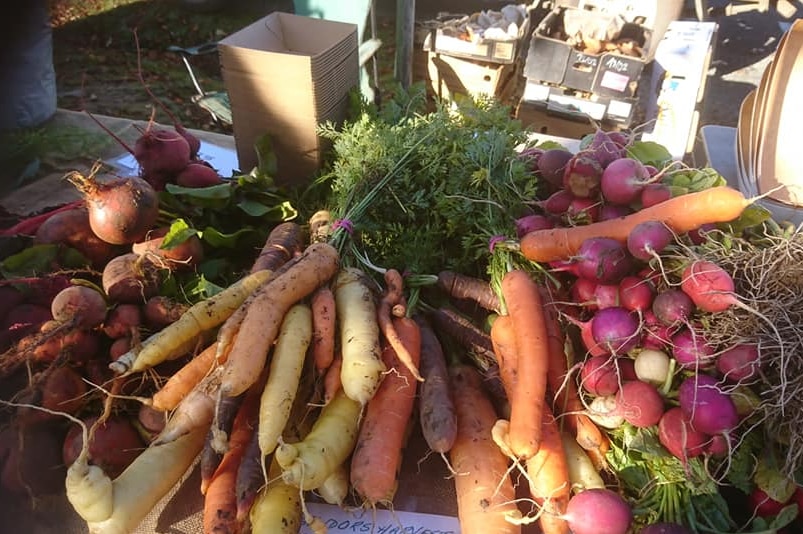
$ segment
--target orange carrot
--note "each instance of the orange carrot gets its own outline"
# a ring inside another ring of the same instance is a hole
[[[174,373],[152,397],[151,405],[154,409],[162,411],[172,411],[179,403],[209,372],[215,364],[215,360],[217,343],[213,343]],[[219,361],[221,364],[225,359],[228,353],[224,353]]]
[[[507,519],[518,520],[521,515],[515,503],[515,488],[508,472],[509,460],[492,439],[491,430],[497,419],[497,414],[482,387],[480,374],[472,367],[460,365],[450,368],[450,380],[453,390],[458,422],[457,437],[450,451],[450,461],[455,473],[454,477],[460,527],[462,534],[520,534],[521,526]]]
[[[548,262],[567,258],[577,253],[584,240],[593,237],[609,237],[624,243],[634,227],[641,222],[654,220],[661,221],[677,234],[682,234],[695,229],[707,223],[729,222],[739,217],[743,211],[752,201],[748,199],[738,190],[725,186],[720,186],[678,196],[635,212],[626,216],[579,226],[555,228],[530,232],[520,240],[521,253],[529,260],[539,262]]]
[[[396,269],[387,269],[384,275],[386,287],[377,309],[377,321],[381,331],[389,345],[393,347],[399,360],[418,381],[423,381],[418,369],[418,364],[412,361],[412,357],[395,328],[394,313],[394,306],[402,303],[404,299],[403,292],[403,277]]]
[[[412,415],[416,396],[416,381],[413,374],[401,361],[395,350],[389,343],[383,347],[382,356],[386,367],[391,370],[383,379],[377,391],[367,404],[356,446],[351,461],[350,478],[352,486],[373,508],[377,503],[391,504],[397,485],[397,477],[401,464],[407,426]],[[393,320],[395,330],[411,358],[411,363],[417,368],[420,360],[421,335],[417,324],[412,318],[402,317]]]
[[[500,315],[496,317],[491,325],[490,334],[499,369],[499,374],[506,393],[509,398],[513,395],[517,378],[517,356],[515,342],[515,335],[513,329],[513,324],[509,315]]]
[[[542,507],[539,523],[542,534],[568,534],[569,530],[567,521],[563,519],[570,496],[571,486],[567,460],[557,423],[549,407],[545,406],[543,413],[541,446],[535,456],[527,460],[526,466],[531,497]]]
[[[260,388],[253,388],[247,393],[238,410],[233,423],[227,450],[209,483],[204,496],[203,517],[203,534],[235,533],[241,531],[241,525],[237,524],[237,504],[236,485],[238,469],[255,429],[259,410]]]
[[[317,289],[312,295],[310,303],[312,314],[312,326],[313,330],[311,350],[315,367],[319,375],[323,375],[334,359],[336,326],[336,306],[333,292],[329,286],[324,285]]]
[[[221,394],[227,396],[236,396],[247,390],[255,381],[264,367],[270,347],[275,342],[285,315],[292,306],[313,293],[319,287],[330,280],[339,270],[339,252],[332,246],[325,243],[316,243],[306,248],[303,254],[289,261],[271,278],[260,288],[252,301],[240,326],[239,332],[231,347],[228,359],[223,366],[220,390]]]
[[[518,458],[528,459],[536,453],[540,445],[542,413],[546,402],[548,338],[539,287],[526,271],[520,270],[512,270],[504,274],[501,283],[501,291],[512,323],[515,337],[517,379],[509,399],[511,410],[509,444],[512,451]]]
[[[554,397],[553,411],[566,423],[569,431],[583,449],[598,451],[603,457],[608,448],[609,441],[599,428],[585,413],[585,407],[581,399],[575,381],[567,379],[569,363],[565,349],[565,340],[559,321],[555,307],[548,295],[544,292],[543,296],[545,321],[548,337],[548,359],[547,380],[548,386]]]
[[[328,404],[331,399],[333,399],[342,386],[341,379],[342,357],[340,353],[336,352],[332,363],[324,376],[323,386],[324,394],[324,404]]]

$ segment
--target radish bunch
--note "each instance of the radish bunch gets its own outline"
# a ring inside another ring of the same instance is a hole
[[[581,349],[576,381],[586,403],[588,416],[611,433],[625,425],[651,433],[669,454],[686,466],[696,457],[718,459],[733,453],[747,425],[742,422],[754,412],[741,394],[756,382],[762,374],[761,345],[748,339],[736,344],[708,334],[712,320],[734,308],[746,308],[738,297],[732,275],[715,262],[695,256],[695,247],[703,243],[710,226],[679,236],[660,220],[645,220],[634,227],[625,240],[590,233],[573,255],[551,261],[547,266],[563,287],[562,318],[576,328]],[[519,236],[535,230],[585,225],[626,216],[671,198],[673,191],[660,172],[628,155],[627,142],[618,135],[598,131],[577,155],[560,148],[531,153],[532,164],[546,192],[546,199],[537,203],[539,209],[516,222]]]

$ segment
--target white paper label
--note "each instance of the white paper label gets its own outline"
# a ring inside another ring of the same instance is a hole
[[[600,86],[620,92],[625,91],[630,80],[628,76],[608,70],[604,72],[600,85]]]
[[[360,534],[460,534],[458,519],[453,517],[401,511],[391,511],[383,509],[377,509],[375,513],[369,509],[348,511],[332,505],[313,503],[306,503],[310,513],[322,520],[327,528],[327,534],[337,534],[341,533]],[[313,534],[305,524],[300,531],[303,534]]]

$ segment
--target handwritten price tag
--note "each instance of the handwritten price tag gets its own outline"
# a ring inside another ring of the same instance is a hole
[[[371,534],[460,534],[458,519],[453,517],[400,511],[393,511],[378,509],[375,514],[369,510],[357,510],[351,511],[343,510],[336,506],[314,503],[307,503],[308,508],[311,513],[322,520],[328,529],[328,534],[349,533],[358,534],[362,533]],[[305,524],[301,530],[301,534],[313,534]]]

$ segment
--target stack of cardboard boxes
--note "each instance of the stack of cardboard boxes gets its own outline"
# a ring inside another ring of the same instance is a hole
[[[359,85],[358,37],[356,25],[274,12],[220,41],[219,48],[222,75],[231,101],[234,134],[240,170],[248,173],[258,162],[256,144],[263,135],[269,136],[277,161],[277,182],[283,185],[303,184],[311,179],[320,166],[326,145],[317,130],[320,124],[330,121],[336,124],[345,119],[348,108],[349,92]]]
[[[545,13],[536,24],[530,37],[524,68],[525,86],[516,112],[523,122],[545,133],[574,137],[591,130],[593,124],[608,129],[627,129],[639,118],[639,91],[645,66],[650,63],[668,25],[680,12],[683,3],[675,0],[652,1],[618,0],[557,0],[553,2],[542,2],[540,6]]]

